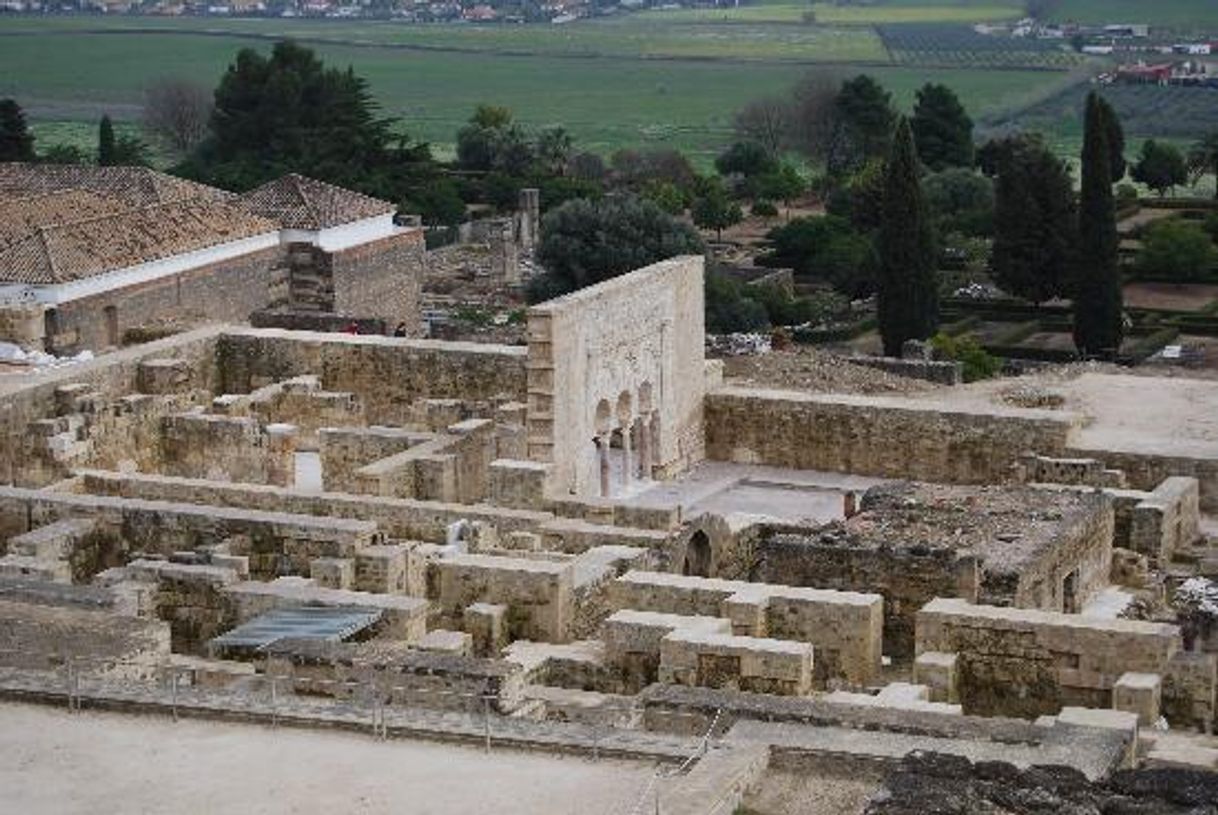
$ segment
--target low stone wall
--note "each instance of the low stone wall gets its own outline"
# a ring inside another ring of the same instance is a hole
[[[1103,620],[1044,611],[973,605],[960,600],[937,598],[917,613],[917,651],[957,654],[957,691],[966,714],[1034,717],[1058,712],[1063,706],[1110,708],[1112,689],[1120,675],[1130,672],[1164,675],[1182,646],[1178,626],[1126,620]]]
[[[318,449],[318,429],[327,426],[359,426],[364,424],[362,404],[353,393],[323,390],[317,376],[303,375],[262,387],[247,394],[227,394],[216,397],[211,404],[214,412],[230,416],[252,416],[264,424],[290,424],[297,428],[299,440],[298,446],[305,449]]]
[[[1102,460],[1109,468],[1122,470],[1125,474],[1128,486],[1137,490],[1154,491],[1160,483],[1173,476],[1182,476],[1194,478],[1198,481],[1200,511],[1207,513],[1218,513],[1218,459],[1195,458],[1138,452],[1077,449],[1068,451],[1070,455],[1093,456]]]
[[[572,562],[474,555],[459,555],[436,561],[434,567],[438,575],[438,600],[442,613],[454,621],[461,620],[465,608],[476,603],[502,604],[507,607],[506,622],[509,639],[527,639],[561,643],[569,640],[573,613],[573,596],[574,569]]]
[[[382,611],[382,619],[377,628],[377,634],[386,638],[410,642],[420,639],[425,633],[430,603],[422,598],[333,589],[317,586],[311,579],[296,577],[282,577],[269,582],[245,581],[227,586],[224,590],[234,604],[236,624],[243,623],[273,609],[311,606],[346,607]]]
[[[502,661],[398,649],[387,652],[374,644],[321,643],[303,640],[284,640],[268,648],[267,674],[286,679],[287,689],[295,692],[368,702],[360,697],[371,689],[388,704],[484,714],[487,709],[505,714],[515,711],[523,702],[524,681],[518,667]]]
[[[162,419],[160,445],[160,471],[167,475],[288,486],[294,481],[294,455],[296,447],[294,428],[282,427],[270,433],[254,418],[234,417],[194,412],[167,416]]]
[[[93,518],[111,553],[98,555],[98,567],[120,564],[129,550],[168,555],[176,551],[192,550],[234,539],[247,551],[234,550],[234,554],[249,554],[251,573],[268,577],[288,568],[297,574],[308,574],[312,558],[348,556],[379,539],[376,523],[345,518],[317,517],[247,509],[31,490],[0,486],[0,537],[6,538],[55,521],[70,518]]]
[[[356,471],[374,461],[394,455],[431,439],[433,434],[406,430],[394,427],[373,426],[369,427],[327,427],[319,429],[318,434],[323,483],[328,491],[356,492]]]
[[[960,362],[857,355],[842,357],[849,363],[884,371],[895,375],[950,386],[963,384],[963,366]]]
[[[425,424],[421,403],[431,399],[453,399],[468,403],[484,402],[488,418],[499,403],[524,400],[526,349],[519,347],[265,329],[228,329],[217,344],[216,365],[220,379],[218,393],[247,393],[265,385],[306,374],[317,374],[326,390],[355,393],[362,402],[368,423],[404,426]]]
[[[682,615],[629,609],[615,611],[601,623],[599,635],[605,647],[605,659],[621,672],[623,687],[627,693],[636,693],[644,687],[658,680],[662,639],[675,630],[701,631],[730,635],[732,631],[731,621],[722,617]]]
[[[487,495],[489,467],[496,451],[495,425],[489,420],[471,419],[448,426],[447,433],[362,467],[354,473],[354,491],[367,494],[462,503],[477,503]]]
[[[813,646],[807,643],[677,629],[661,639],[659,682],[664,683],[785,695],[805,695],[811,691],[813,658]]]
[[[514,531],[535,531],[554,516],[548,514],[480,505],[465,505],[330,492],[302,493],[279,487],[248,484],[232,484],[196,479],[185,479],[130,473],[82,471],[85,491],[92,493],[153,500],[183,500],[193,504],[214,505],[297,515],[372,521],[387,536],[400,539],[444,542],[450,525],[461,520],[484,521],[502,534]]]
[[[995,483],[1004,481],[1018,458],[1028,450],[1049,454],[1064,451],[1070,431],[1082,420],[1075,415],[1043,410],[995,408],[991,411],[949,410],[921,400],[841,395],[822,395],[725,387],[705,397],[708,459],[949,483]]]
[[[734,634],[752,637],[773,637],[816,645],[817,663],[815,676],[818,680],[841,679],[863,686],[878,676],[881,661],[883,601],[878,595],[684,576],[655,572],[630,571],[610,585],[610,601],[612,608],[731,619]]]

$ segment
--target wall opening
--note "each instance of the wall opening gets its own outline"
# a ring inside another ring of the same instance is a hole
[[[703,530],[698,530],[692,535],[687,543],[686,548],[682,574],[687,576],[710,577],[711,555],[711,547],[709,538]]]

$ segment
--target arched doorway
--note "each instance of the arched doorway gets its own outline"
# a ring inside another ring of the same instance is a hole
[[[711,564],[711,546],[709,538],[703,530],[697,530],[690,538],[686,545],[685,556],[681,574],[688,576],[709,577]]]

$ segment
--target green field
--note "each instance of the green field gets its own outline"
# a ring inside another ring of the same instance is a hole
[[[926,81],[943,82],[956,88],[975,116],[1002,111],[1062,82],[1065,73],[911,68],[870,60],[871,51],[852,45],[854,60],[837,55],[831,64],[815,67],[786,57],[741,58],[739,39],[701,45],[708,52],[692,57],[622,44],[648,30],[641,17],[555,27],[406,26],[370,23],[63,18],[44,20],[0,17],[0,96],[14,96],[38,121],[94,121],[103,111],[127,120],[137,116],[143,87],[158,77],[173,74],[213,85],[240,47],[269,48],[269,38],[290,33],[311,44],[328,63],[355,66],[389,113],[400,117],[410,134],[445,146],[478,103],[506,104],[528,126],[562,124],[574,133],[582,147],[604,152],[626,146],[667,145],[686,150],[703,163],[730,139],[732,114],[751,98],[785,90],[808,70],[826,70],[846,77],[864,70],[875,75],[905,108],[911,104],[914,90]],[[570,43],[605,42],[602,54],[579,54]],[[833,37],[839,29],[806,27],[812,36]],[[513,36],[521,47],[510,53],[501,44]],[[803,34],[804,26],[772,27]],[[738,23],[705,28],[737,30]],[[660,43],[666,35],[659,31],[648,34]]]
[[[1213,0],[1058,0],[1051,9],[1051,19],[1060,22],[1075,22],[1087,24],[1115,23],[1146,24],[1173,28],[1183,31],[1204,31],[1210,33],[1218,33],[1218,3]]]

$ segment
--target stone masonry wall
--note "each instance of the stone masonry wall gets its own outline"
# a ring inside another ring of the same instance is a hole
[[[420,423],[419,408],[426,400],[449,399],[486,403],[485,417],[493,416],[493,408],[503,402],[524,400],[526,348],[312,332],[292,332],[276,329],[229,329],[220,340],[216,358],[220,393],[246,393],[262,386],[306,374],[318,375],[325,390],[355,393],[364,406],[365,419],[372,424],[407,425]]]
[[[1004,481],[1018,457],[1029,450],[1054,454],[1063,450],[1077,417],[1048,411],[994,408],[994,412],[948,411],[911,399],[810,394],[725,387],[706,396],[707,457],[716,460],[952,483],[995,483]]]
[[[400,231],[389,237],[328,254],[332,278],[335,312],[359,316],[379,318],[390,328],[404,322],[408,336],[419,336],[423,330],[419,304],[425,263],[425,249],[422,229]]]
[[[59,354],[79,349],[99,349],[119,344],[127,329],[165,325],[187,327],[208,322],[245,322],[251,312],[266,307],[270,300],[281,250],[273,247],[168,277],[99,294],[62,304],[47,317],[49,350]],[[113,307],[113,324],[108,325],[108,307]]]

